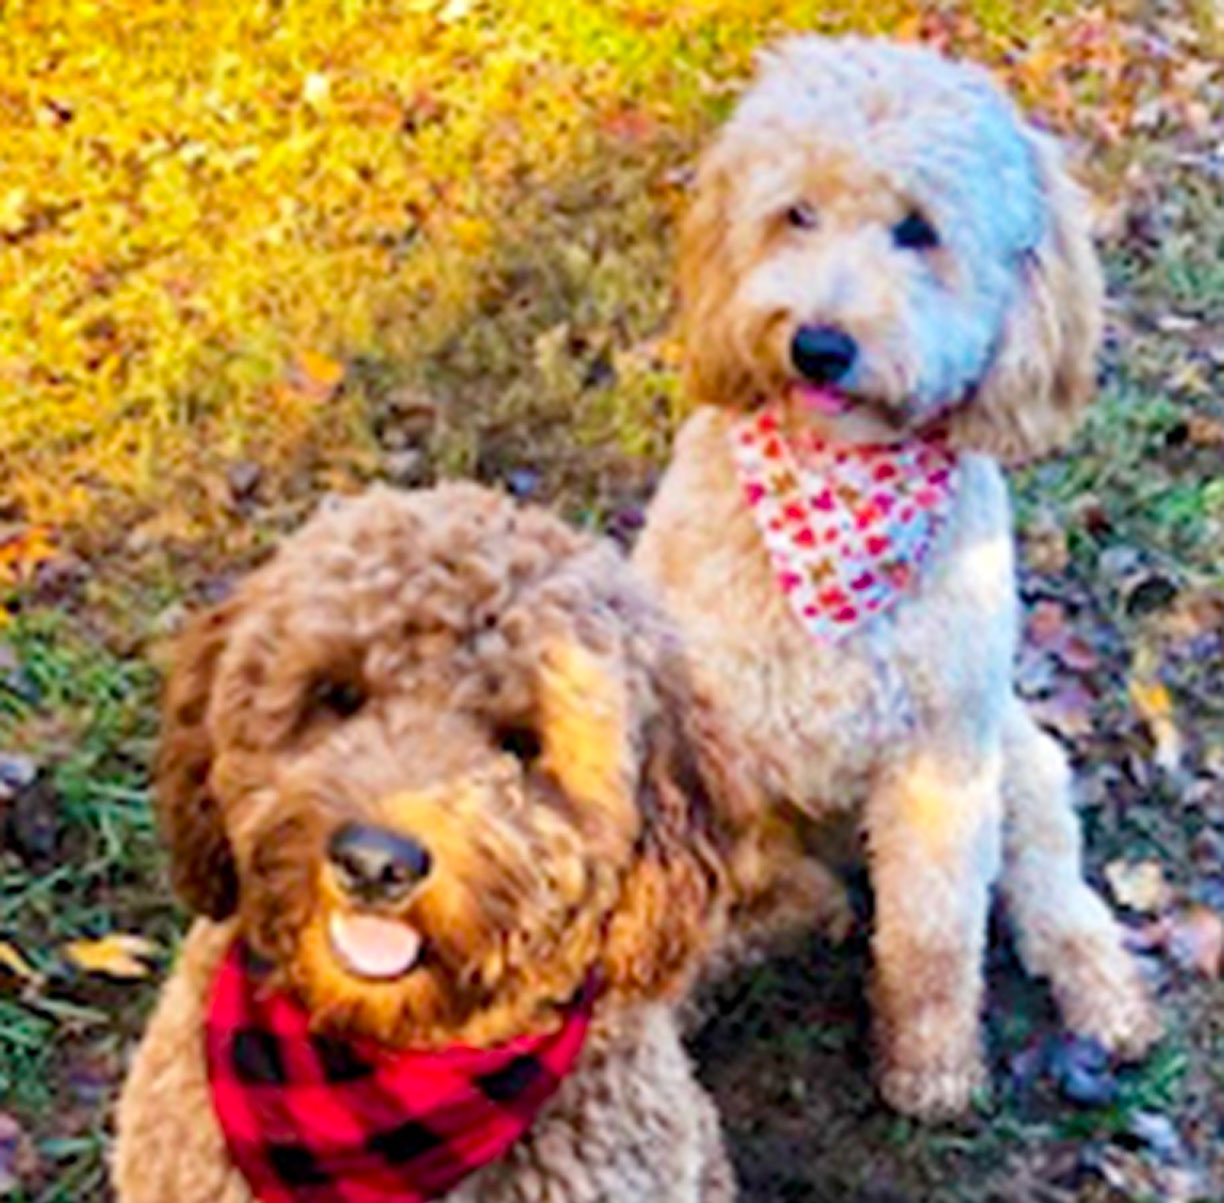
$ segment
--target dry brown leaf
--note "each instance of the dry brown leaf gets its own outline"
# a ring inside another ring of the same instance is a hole
[[[1158,862],[1149,860],[1138,862],[1117,860],[1106,865],[1104,871],[1105,876],[1115,900],[1121,905],[1139,913],[1155,914],[1167,908],[1172,898],[1171,889]]]
[[[64,957],[82,971],[123,979],[137,979],[147,977],[151,967],[145,962],[157,954],[157,946],[144,937],[122,933],[113,933],[96,940],[79,940],[68,943],[62,950]]]
[[[1061,522],[1054,514],[1044,511],[1035,517],[1026,530],[1023,545],[1024,557],[1027,564],[1036,571],[1048,575],[1057,575],[1065,570],[1069,562],[1069,554],[1065,523]]]
[[[1027,638],[1030,643],[1043,650],[1054,650],[1067,638],[1068,632],[1066,613],[1065,609],[1060,603],[1052,601],[1042,601],[1032,606],[1027,623]]]
[[[1215,446],[1224,445],[1224,421],[1203,414],[1192,414],[1188,420],[1188,436],[1191,443],[1200,446]]]
[[[1031,700],[1028,704],[1030,712],[1039,723],[1067,739],[1073,741],[1090,735],[1094,729],[1092,716],[1095,700],[1090,692],[1080,684],[1073,681],[1062,685],[1052,695]]]
[[[29,1135],[17,1119],[8,1112],[0,1111],[0,1197],[14,1193],[21,1187],[23,1179],[31,1178],[38,1168],[38,1157]]]
[[[1219,978],[1224,961],[1224,917],[1209,907],[1195,904],[1174,916],[1170,926],[1167,942],[1168,953],[1178,965],[1212,979]]]

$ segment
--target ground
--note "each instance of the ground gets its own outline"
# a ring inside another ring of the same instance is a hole
[[[883,1203],[1177,1203],[1224,1198],[1224,623],[1220,553],[1224,524],[1224,33],[1211,0],[1128,5],[974,0],[958,6],[729,0],[493,5],[474,0],[232,5],[192,4],[16,6],[0,20],[0,297],[0,1189],[12,1203],[99,1203],[115,1085],[186,917],[171,904],[147,803],[161,646],[188,605],[219,593],[327,492],[469,474],[559,507],[574,521],[631,542],[682,408],[669,320],[672,235],[698,145],[731,102],[757,43],[783,28],[859,29],[921,39],[988,62],[1044,122],[1067,136],[1097,199],[1111,298],[1100,403],[1069,453],[1015,475],[1029,631],[1020,685],[1077,761],[1092,875],[1119,907],[1162,999],[1169,1035],[1143,1066],[1119,1070],[1060,1033],[1044,990],[1018,973],[1001,915],[993,941],[988,1029],[996,1088],[965,1123],[924,1129],[882,1111],[870,1090],[860,999],[867,956],[862,928],[838,949],[814,941],[718,989],[693,1049],[723,1113],[748,1200]]]

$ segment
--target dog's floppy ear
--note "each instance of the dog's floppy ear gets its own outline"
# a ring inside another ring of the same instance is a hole
[[[680,309],[680,332],[684,350],[684,376],[687,396],[703,404],[744,404],[752,395],[755,386],[744,356],[737,353],[737,341],[728,321],[734,309],[730,299],[737,279],[730,260],[730,219],[733,181],[731,149],[719,141],[704,156],[698,168],[693,199],[680,227],[678,265]]]
[[[1088,199],[1069,176],[1055,140],[1031,128],[1026,131],[1046,215],[1046,227],[1037,246],[1025,254],[1020,266],[1020,281],[992,367],[974,400],[952,418],[952,434],[957,444],[1013,463],[1048,452],[1065,442],[1095,391],[1096,359],[1101,337],[1103,284],[1100,266],[1092,241]]]
[[[631,997],[647,998],[667,995],[684,986],[721,930],[730,904],[736,852],[760,813],[743,757],[738,756],[718,709],[694,684],[678,647],[667,646],[650,666],[656,709],[645,719],[637,790],[642,823],[638,849],[607,930],[603,963],[609,989]]]
[[[191,909],[215,919],[225,918],[236,910],[238,894],[236,869],[218,805],[208,789],[214,750],[206,717],[217,664],[225,645],[236,608],[232,603],[225,603],[192,619],[177,641],[163,697],[162,730],[156,761],[155,788],[157,820],[171,853],[171,875],[176,890]]]

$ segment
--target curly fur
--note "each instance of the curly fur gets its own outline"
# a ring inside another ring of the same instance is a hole
[[[1047,977],[1071,1026],[1131,1055],[1153,1040],[1158,1026],[1112,915],[1084,879],[1066,758],[1016,699],[1011,679],[1018,624],[1009,502],[996,459],[1044,452],[1061,439],[1091,395],[1102,287],[1081,195],[1064,171],[1054,142],[1028,126],[984,72],[917,49],[868,40],[789,40],[762,58],[762,71],[703,160],[681,244],[680,283],[688,388],[701,406],[682,429],[635,557],[684,626],[703,673],[747,737],[771,753],[763,777],[794,832],[845,817],[862,828],[875,900],[873,993],[883,1095],[900,1110],[932,1117],[963,1109],[984,1076],[978,1029],[987,908],[992,884],[1000,882],[1028,969]],[[965,451],[956,507],[918,586],[894,611],[832,647],[815,644],[792,617],[739,488],[727,447],[731,425],[761,398],[785,396],[796,375],[787,351],[800,324],[835,325],[853,336],[861,353],[842,389],[852,402],[841,415],[794,414],[836,442],[892,441],[941,420]],[[938,230],[938,245],[915,251],[889,235],[909,213],[919,213]]]
[[[692,683],[676,636],[612,549],[475,486],[454,485],[414,495],[379,489],[316,517],[218,608],[196,619],[180,640],[166,692],[156,798],[178,888],[199,919],[139,1049],[121,1099],[115,1177],[121,1203],[251,1203],[245,1186],[228,1161],[208,1096],[200,1034],[207,988],[226,942],[240,931],[326,1029],[412,1047],[496,1043],[543,1024],[594,970],[604,987],[580,1065],[505,1164],[468,1180],[451,1197],[468,1201],[653,1199],[713,1203],[732,1198],[733,1186],[711,1104],[693,1079],[679,1042],[672,1006],[719,932],[739,860],[760,812],[721,718]],[[424,842],[433,858],[428,877],[399,912],[424,938],[430,955],[398,979],[377,982],[349,973],[328,940],[328,915],[347,904],[325,857],[329,833],[354,820],[386,826]]]

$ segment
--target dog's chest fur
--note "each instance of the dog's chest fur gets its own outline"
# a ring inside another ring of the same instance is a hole
[[[962,745],[965,734],[986,738],[1008,689],[1017,624],[1009,508],[1003,478],[993,462],[980,456],[963,456],[961,485],[952,514],[913,594],[902,599],[894,610],[835,643],[817,643],[793,617],[739,488],[727,448],[731,414],[704,408],[682,429],[671,465],[650,508],[635,559],[684,626],[699,666],[744,729],[777,759],[789,800],[816,818],[858,809],[876,779],[918,746],[938,746],[941,730]]]

